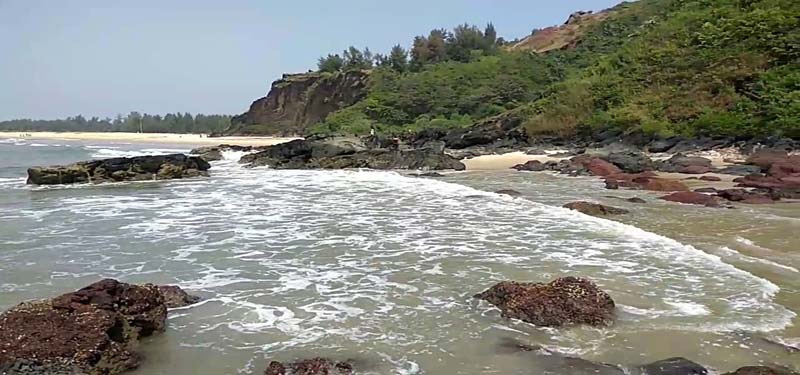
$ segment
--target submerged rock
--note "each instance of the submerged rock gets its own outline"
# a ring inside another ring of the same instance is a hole
[[[352,364],[345,362],[334,362],[328,359],[322,358],[315,358],[311,359],[303,360],[287,364],[275,361],[270,362],[263,375],[345,375],[352,374],[354,371]]]
[[[735,371],[722,374],[725,375],[798,375],[798,373],[790,369],[784,367],[772,366],[748,366],[740,368]]]
[[[600,204],[582,201],[565,204],[563,207],[573,210],[578,211],[585,214],[595,216],[603,216],[627,214],[630,212],[628,210],[607,206]]]
[[[161,285],[157,287],[161,293],[168,308],[175,308],[188,306],[200,302],[201,298],[189,294],[179,287],[171,285]]]
[[[517,197],[522,195],[523,194],[515,190],[507,189],[503,189],[501,190],[495,191],[495,194],[506,195],[514,197]]]
[[[651,375],[705,375],[709,372],[702,366],[684,358],[676,357],[654,362],[640,367],[644,374]]]
[[[108,279],[90,285],[85,288],[48,300],[28,302],[16,306],[0,315],[0,368],[3,374],[115,374],[138,367],[139,357],[135,351],[139,338],[165,329],[167,309],[162,295],[154,285],[137,286]]]
[[[506,339],[501,342],[499,346],[499,352],[506,354],[513,354],[521,352],[525,353],[529,353],[534,356],[534,367],[543,374],[597,375],[623,375],[626,373],[620,368],[610,364],[591,361],[584,359],[570,356],[550,350],[537,345],[527,345],[512,339]]]
[[[137,181],[188,178],[208,175],[206,171],[210,168],[208,162],[198,157],[180,154],[143,156],[128,158],[117,158],[79,162],[63,166],[33,167],[28,169],[28,184],[46,185],[84,183],[95,183],[125,181]]]
[[[709,207],[718,207],[719,203],[716,197],[698,192],[678,192],[659,198],[662,200],[679,203],[688,204],[699,205],[703,205]]]
[[[504,281],[475,296],[496,306],[501,310],[504,317],[521,320],[535,325],[542,326],[556,327],[573,324],[586,324],[594,326],[610,325],[613,321],[615,306],[614,302],[608,294],[601,290],[592,282],[586,279],[573,277],[562,277],[547,284],[539,283],[523,283],[512,281]]]
[[[276,145],[264,147],[262,151],[245,156],[239,161],[251,167],[266,166],[277,169],[332,169],[363,168],[384,170],[397,169],[441,170],[449,169],[464,170],[466,166],[455,158],[444,153],[443,143],[432,143],[416,149],[400,149],[397,145],[387,148],[368,148],[364,141],[357,138],[334,138],[321,140],[296,140]]]

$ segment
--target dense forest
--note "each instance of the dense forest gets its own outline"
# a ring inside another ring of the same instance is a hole
[[[414,39],[408,51],[397,45],[386,56],[351,47],[341,55],[328,55],[319,60],[319,71],[334,72],[350,69],[371,69],[369,92],[361,102],[333,113],[311,130],[317,133],[364,133],[375,127],[389,133],[435,127],[465,127],[497,115],[518,119],[529,135],[571,136],[613,128],[626,132],[694,136],[754,136],[775,135],[800,137],[800,2],[793,0],[642,0],[618,5],[584,27],[579,41],[545,53],[518,47],[499,38],[492,24],[483,29],[465,24],[450,31],[438,29]]]
[[[25,119],[5,121],[0,122],[0,131],[41,131],[64,132],[130,132],[163,133],[218,133],[229,126],[231,117],[227,115],[194,115],[186,113],[167,114],[163,116],[159,115],[141,114],[137,112],[132,112],[126,116],[119,115],[113,119],[108,118],[102,119],[95,117],[87,119],[80,115],[56,120],[35,120]]]

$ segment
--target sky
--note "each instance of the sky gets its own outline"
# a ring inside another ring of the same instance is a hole
[[[425,34],[433,28],[452,27],[465,22],[480,25],[493,22],[500,36],[509,39],[527,36],[533,29],[564,23],[569,14],[577,10],[601,10],[615,5],[619,0],[494,0],[409,0],[388,2],[364,0],[315,1],[309,0],[57,0],[0,0],[0,121],[18,118],[53,119],[76,115],[110,117],[135,111],[157,114],[180,112],[215,114],[237,114],[246,111],[252,101],[266,95],[273,80],[288,72],[301,72],[313,69],[320,55],[340,52],[349,46],[368,47],[374,52],[387,52],[395,43],[408,47],[415,35]]]

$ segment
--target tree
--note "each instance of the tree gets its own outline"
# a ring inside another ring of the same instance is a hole
[[[345,63],[344,59],[338,54],[328,54],[328,56],[320,57],[318,61],[318,70],[321,72],[335,72],[340,71],[344,68]]]
[[[363,52],[357,48],[352,46],[343,52],[344,60],[344,70],[359,70],[368,69],[372,68],[372,54],[367,47]]]
[[[388,65],[394,70],[400,72],[405,72],[408,68],[408,53],[403,47],[398,44],[393,47],[390,52],[388,59]]]
[[[498,39],[496,30],[493,23],[489,22],[484,31],[484,36],[485,42],[488,48],[493,49],[498,43]]]

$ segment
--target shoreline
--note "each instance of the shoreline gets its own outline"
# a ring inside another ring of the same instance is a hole
[[[142,143],[182,144],[204,146],[224,144],[233,144],[245,146],[267,146],[290,141],[298,138],[229,136],[225,137],[208,137],[204,134],[147,133],[99,132],[0,132],[0,139],[37,140],[96,141]]]

